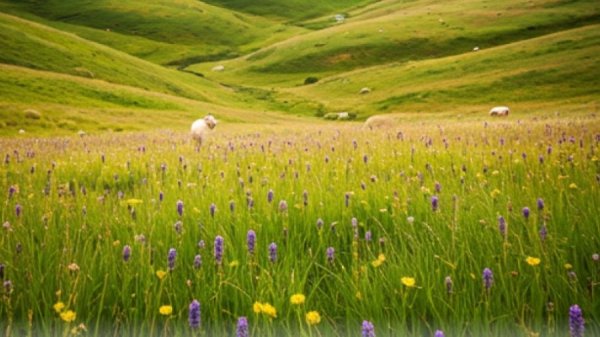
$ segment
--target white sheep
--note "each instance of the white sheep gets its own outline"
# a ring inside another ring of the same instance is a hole
[[[489,112],[490,116],[508,116],[510,110],[508,107],[504,106],[496,106],[498,107],[493,107]]]
[[[209,114],[203,118],[197,120],[192,124],[191,129],[191,134],[193,139],[198,142],[198,145],[201,145],[203,141],[206,137],[207,133],[210,130],[214,129],[217,123],[217,121],[213,116]]]

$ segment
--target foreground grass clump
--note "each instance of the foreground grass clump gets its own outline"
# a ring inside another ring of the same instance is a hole
[[[487,122],[417,122],[385,129],[366,130],[353,126],[317,126],[301,130],[265,131],[217,134],[198,151],[184,135],[166,133],[70,138],[2,140],[0,260],[3,285],[0,309],[0,328],[5,336],[37,335],[138,336],[180,335],[323,336],[412,336],[531,336],[566,336],[584,320],[586,336],[600,333],[597,289],[600,279],[598,206],[600,202],[598,157],[600,124],[596,116],[565,119],[491,120]]]

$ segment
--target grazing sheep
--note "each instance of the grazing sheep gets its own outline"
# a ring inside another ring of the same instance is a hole
[[[360,89],[359,93],[362,94],[367,94],[371,92],[371,89],[367,87],[364,87]]]
[[[222,65],[217,65],[212,68],[212,71],[219,72],[224,71],[225,67]]]
[[[371,130],[373,129],[384,128],[389,128],[395,125],[393,118],[389,116],[377,115],[376,115],[369,117],[365,122],[362,128],[367,128]]]
[[[206,137],[207,133],[210,130],[214,129],[217,123],[217,121],[212,115],[208,114],[208,115],[201,119],[196,120],[191,127],[191,134],[193,139],[201,145],[203,141]]]
[[[508,107],[504,106],[499,106],[492,108],[489,112],[490,116],[508,116],[510,110]]]

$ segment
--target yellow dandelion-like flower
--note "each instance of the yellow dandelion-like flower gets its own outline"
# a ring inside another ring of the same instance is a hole
[[[376,268],[382,265],[385,260],[386,260],[385,255],[381,253],[376,260],[372,261],[372,266]]]
[[[576,189],[578,188],[576,184],[575,183],[571,183],[569,186],[570,189]]]
[[[293,294],[290,299],[290,303],[296,305],[300,305],[304,303],[305,301],[305,295],[301,294]]]
[[[71,310],[66,310],[68,311],[61,312],[60,315],[61,319],[66,322],[73,322],[76,318],[76,314],[75,312]]]
[[[58,313],[62,312],[65,307],[65,304],[63,302],[59,301],[53,305],[54,310]]]
[[[310,311],[306,314],[305,319],[306,317],[306,322],[310,325],[315,325],[320,323],[321,319],[321,318],[320,314],[316,311]]]
[[[238,260],[234,260],[229,263],[229,267],[233,267],[232,268],[239,266],[239,262]]]
[[[167,274],[166,272],[162,270],[158,270],[157,272],[156,270],[156,276],[161,280],[165,278]]]
[[[253,310],[255,314],[258,314],[262,312],[262,310],[263,304],[257,301],[253,305]]]
[[[173,309],[171,305],[164,305],[159,308],[159,313],[166,316],[171,315],[173,311]]]
[[[497,170],[494,170],[492,173],[492,175],[496,176],[500,174],[501,173]]]
[[[573,267],[570,263],[566,263],[565,265],[564,263],[564,268],[568,270],[572,269]]]
[[[276,318],[277,316],[276,308],[270,304],[266,303],[263,303],[262,306],[262,313],[263,313],[272,318]]]
[[[526,261],[529,265],[534,266],[536,266],[540,264],[541,260],[542,259],[538,258],[529,256],[526,259]]]
[[[137,205],[143,203],[143,200],[139,199],[129,199],[125,202],[129,205]]]
[[[494,199],[499,195],[501,194],[500,190],[496,189],[492,190],[490,194],[493,199],[494,197]]]
[[[415,287],[416,282],[414,278],[410,277],[402,277],[401,279],[401,283],[406,286],[409,287]]]

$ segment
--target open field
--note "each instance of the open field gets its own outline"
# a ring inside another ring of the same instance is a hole
[[[569,117],[552,116],[464,121],[432,119],[380,126],[372,131],[359,125],[287,124],[277,127],[229,128],[214,134],[198,152],[182,133],[164,132],[69,138],[2,140],[2,228],[0,232],[0,260],[3,282],[0,329],[7,336],[41,335],[130,336],[191,335],[196,336],[233,335],[238,317],[247,317],[251,336],[360,336],[363,320],[373,322],[377,336],[431,336],[439,329],[449,336],[566,336],[569,328],[569,308],[577,303],[585,318],[586,337],[599,334],[600,228],[596,207],[600,202],[598,167],[600,119],[588,113]],[[199,328],[189,327],[189,307],[194,299],[201,304]],[[482,279],[485,267],[492,271],[494,282]],[[248,246],[247,232],[254,230],[256,241]],[[314,312],[307,322],[307,312],[317,311],[321,320],[317,325]]]

